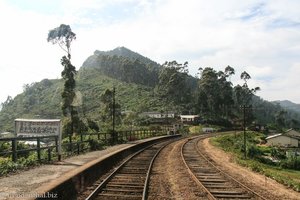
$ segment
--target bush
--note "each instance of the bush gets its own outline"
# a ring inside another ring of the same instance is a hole
[[[285,151],[282,151],[281,149],[274,147],[272,148],[271,149],[271,156],[272,156],[278,159],[285,159],[286,158]]]
[[[9,142],[0,142],[0,151],[7,151],[11,149],[11,146]]]
[[[260,157],[256,157],[256,161],[257,160],[262,163],[269,165],[276,166],[277,164],[272,161],[272,160],[265,157],[259,156]]]
[[[263,153],[257,146],[253,145],[251,145],[248,150],[248,157],[253,158],[261,156]]]
[[[282,160],[280,163],[280,167],[288,169],[300,170],[300,158],[288,158],[290,159]]]
[[[94,139],[90,139],[89,142],[91,152],[92,151],[98,150],[102,150],[103,148],[103,144],[99,141]]]
[[[0,158],[0,175],[4,175],[10,172],[16,171],[17,169],[17,164],[13,162],[12,162],[10,158]]]
[[[16,161],[18,162],[13,162],[10,158],[6,158],[0,157],[0,176],[2,176],[12,172],[14,172],[19,169],[23,169],[30,166],[34,166],[38,164],[37,160],[37,156],[36,153],[31,153],[27,158],[23,157],[20,158]]]
[[[272,147],[266,146],[258,146],[258,147],[264,156],[265,155],[270,155],[271,153],[271,151]]]

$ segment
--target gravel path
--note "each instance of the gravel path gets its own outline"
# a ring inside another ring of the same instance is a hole
[[[148,199],[151,200],[159,200],[163,199],[168,200],[168,199],[191,200],[196,200],[207,199],[207,198],[203,190],[196,185],[190,177],[186,168],[185,167],[180,154],[181,147],[184,141],[180,140],[169,145],[163,149],[155,161],[153,170],[153,174],[150,179],[149,193],[150,195]]]
[[[262,194],[265,198],[275,200],[296,200],[296,199],[300,200],[300,193],[288,188],[265,176],[254,172],[244,167],[240,166],[234,162],[232,157],[229,153],[225,153],[225,152],[213,146],[209,143],[209,139],[205,139],[198,144],[204,147],[205,151],[217,164],[219,168],[225,171],[238,180],[249,187],[254,190],[258,193]]]

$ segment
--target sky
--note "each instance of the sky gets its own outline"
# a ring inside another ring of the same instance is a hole
[[[96,50],[111,50],[117,47],[124,46],[149,58],[159,63],[175,60],[180,63],[189,61],[189,73],[195,77],[199,68],[211,67],[218,71],[223,70],[229,65],[236,70],[236,74],[232,81],[236,84],[240,83],[239,76],[243,71],[248,72],[252,78],[249,82],[250,87],[258,87],[262,89],[256,94],[268,101],[281,100],[289,100],[296,103],[300,103],[300,6],[300,1],[294,0],[188,0],[181,1],[177,0],[0,0],[0,102],[4,102],[9,95],[13,97],[22,92],[24,85],[40,81],[46,78],[50,79],[59,78],[62,70],[59,59],[65,54],[58,46],[47,42],[47,35],[50,30],[57,27],[61,24],[68,24],[76,34],[77,38],[72,44],[72,62],[78,70],[86,58]]]

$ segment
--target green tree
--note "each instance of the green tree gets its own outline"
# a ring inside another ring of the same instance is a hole
[[[287,111],[283,110],[278,111],[275,115],[275,120],[277,127],[278,130],[282,130],[282,128],[284,128],[286,124],[286,121]]]
[[[220,102],[219,108],[221,116],[225,118],[225,119],[229,119],[229,117],[232,113],[232,108],[234,104],[233,93],[233,89],[231,81],[228,80],[231,76],[235,74],[235,71],[233,67],[227,66],[224,71],[225,72],[220,71],[218,72],[219,80],[218,78],[219,88]]]
[[[242,86],[238,85],[235,87],[236,103],[239,105],[249,105],[252,99],[252,98],[256,92],[260,90],[260,88],[258,87],[253,88],[249,88],[247,83],[251,78],[251,76],[245,71],[241,73],[240,77],[244,82],[244,84]]]
[[[114,101],[113,100],[114,96],[114,92],[112,90],[106,89],[103,93],[100,98],[101,104],[102,102],[101,118],[102,122],[106,123],[107,126],[110,127],[112,126],[113,120],[113,112],[115,112],[115,118],[116,125],[120,124],[121,122],[121,108],[120,104],[116,103],[113,106]],[[115,111],[114,110],[115,108]]]
[[[249,88],[247,83],[251,78],[251,76],[245,71],[241,73],[240,77],[244,82],[243,86],[239,85],[235,86],[234,89],[235,103],[237,111],[237,121],[241,124],[243,120],[242,120],[245,116],[245,120],[246,124],[245,125],[253,121],[255,118],[253,114],[252,107],[252,99],[257,91],[261,90],[260,89],[259,87],[251,88]],[[244,114],[244,110],[245,108],[245,112]]]
[[[183,64],[177,63],[176,61],[172,61],[170,62],[165,62],[162,67],[159,73],[159,79],[158,83],[156,87],[156,90],[158,94],[161,98],[166,100],[168,106],[173,105],[177,105],[183,107],[184,107],[190,103],[191,99],[191,87],[188,82],[188,61]]]
[[[198,106],[201,114],[205,116],[207,116],[207,118],[212,119],[216,117],[218,115],[219,111],[218,106],[219,108],[219,102],[221,101],[220,96],[220,87],[218,77],[218,73],[212,68],[206,67],[208,68],[203,69],[203,71],[201,67],[201,76],[199,80],[198,87]]]
[[[77,72],[75,66],[72,65],[71,60],[71,45],[72,41],[76,39],[76,34],[72,32],[72,31],[69,25],[61,24],[60,26],[49,31],[47,41],[53,44],[58,44],[62,50],[64,50],[67,54],[67,56],[62,56],[61,63],[64,68],[61,74],[64,80],[65,80],[64,87],[62,94],[61,94],[63,102],[62,103],[62,112],[65,117],[70,116],[71,127],[70,131],[71,135],[76,129],[77,132],[80,127],[78,112],[73,104],[74,99],[76,95],[75,90],[76,84],[75,80],[75,76]]]

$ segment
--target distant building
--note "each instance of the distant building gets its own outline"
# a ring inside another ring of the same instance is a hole
[[[175,118],[175,112],[171,111],[165,112],[159,112],[153,111],[155,112],[143,112],[141,115],[150,117],[151,118],[161,119],[166,118]]]
[[[182,123],[191,124],[195,124],[199,123],[199,119],[200,119],[199,115],[180,115],[180,119]]]
[[[215,132],[215,129],[210,127],[204,127],[203,129],[202,127],[202,132],[206,133],[210,133]]]
[[[169,124],[175,121],[175,112],[171,111],[163,112],[153,111],[155,112],[144,112],[140,114],[142,116],[151,118],[150,119],[150,123],[153,124]]]
[[[298,137],[300,138],[300,133],[292,129],[288,129],[290,130],[287,130],[284,134],[289,136]]]
[[[270,146],[290,147],[299,147],[300,145],[299,146],[300,141],[300,137],[298,136],[296,136],[292,135],[298,133],[292,132],[290,130],[287,132],[278,134],[269,136],[266,138],[267,142],[266,144]]]

